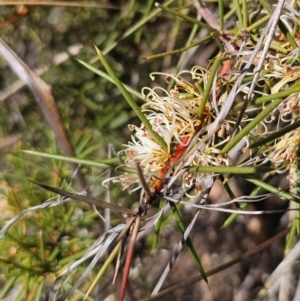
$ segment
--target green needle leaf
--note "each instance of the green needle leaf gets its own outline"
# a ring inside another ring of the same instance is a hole
[[[186,241],[186,243],[191,253],[195,263],[201,275],[205,281],[207,284],[208,282],[207,276],[199,258],[195,249],[193,245],[192,240],[188,237]],[[185,228],[179,212],[175,203],[171,202],[169,202],[170,206],[176,221],[183,235],[184,231],[185,233]]]
[[[167,146],[163,139],[153,130],[151,125],[150,123],[145,116],[141,111],[140,107],[138,106],[124,86],[115,73],[113,69],[100,50],[95,46],[95,48],[101,62],[112,79],[113,79],[114,83],[122,94],[135,113],[139,118],[155,139],[158,144],[166,151],[167,151]]]

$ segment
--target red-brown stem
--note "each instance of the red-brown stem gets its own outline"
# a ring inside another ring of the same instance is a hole
[[[175,163],[179,161],[182,156],[188,145],[188,141],[192,138],[191,136],[187,136],[182,139],[181,143],[177,146],[175,151],[162,170],[160,171],[156,181],[155,182],[153,188],[154,186],[155,191],[154,195],[157,195],[162,189],[164,185],[164,181],[163,180],[167,174],[169,170]],[[199,132],[203,125],[206,117],[207,117],[208,113],[207,111],[204,111],[203,115],[201,119],[201,124],[195,128],[195,130],[194,135],[195,135]]]
[[[176,148],[175,152],[172,155],[170,159],[169,159],[164,167],[159,173],[153,187],[155,191],[154,195],[156,195],[160,192],[164,185],[163,179],[164,179],[169,170],[176,162],[180,160],[181,157],[186,149],[188,145],[187,144],[188,140],[192,138],[193,137],[187,136],[186,136]],[[218,78],[227,79],[231,68],[233,64],[233,60],[228,60],[223,62],[223,66],[220,72],[219,73]],[[205,110],[202,116],[200,126],[196,127],[195,130],[194,135],[195,135],[200,131],[204,124],[206,116],[209,114],[207,110]],[[217,88],[217,96],[221,90],[220,88]]]
[[[164,179],[172,166],[181,159],[182,156],[187,147],[188,141],[193,137],[189,136],[184,137],[181,142],[176,148],[170,159],[166,163],[166,164],[157,175],[157,179],[153,185],[154,193],[149,194],[149,189],[147,187],[148,193],[145,188],[148,185],[141,183],[144,189],[150,197],[149,205],[154,200],[155,200],[157,196],[164,187]],[[233,60],[228,60],[223,62],[223,66],[218,75],[218,78],[222,78],[224,80],[228,78],[231,68],[233,64]],[[209,113],[208,110],[205,110],[202,116],[200,125],[195,128],[194,136],[200,131],[204,124],[205,120]],[[216,93],[218,97],[221,90],[218,86]],[[141,176],[140,179],[144,179]]]
[[[138,232],[139,225],[140,221],[140,216],[137,216],[135,221],[133,230],[131,236],[128,248],[126,260],[123,272],[121,287],[120,288],[119,301],[123,301],[124,299],[127,286],[129,273],[134,252],[135,244]]]

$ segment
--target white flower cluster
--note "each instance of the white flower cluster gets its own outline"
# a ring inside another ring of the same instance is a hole
[[[202,68],[197,69],[195,66],[190,72],[185,71],[177,76],[166,75],[175,81],[175,86],[169,92],[164,89],[157,87],[152,89],[147,87],[142,90],[146,102],[142,107],[142,111],[151,124],[153,130],[159,134],[163,139],[167,146],[167,150],[163,149],[143,124],[139,127],[134,125],[129,125],[129,129],[134,132],[131,140],[120,153],[127,156],[125,163],[127,167],[135,167],[138,162],[149,187],[156,189],[161,189],[163,182],[169,173],[177,172],[171,168],[180,161],[182,166],[185,160],[185,151],[192,139],[199,131],[204,126],[211,122],[214,117],[214,111],[208,102],[201,117],[198,116],[198,111],[202,99],[202,95],[194,85],[182,78],[183,73],[188,73],[194,80],[198,81],[201,79],[205,84],[208,71],[204,72]],[[217,145],[213,145],[214,139],[213,137],[202,150],[196,154],[191,166],[228,165],[229,163],[224,157],[220,155]],[[138,185],[139,182],[138,175],[126,173],[110,180],[122,183],[123,188],[132,191],[132,185]],[[191,186],[196,180],[196,174],[193,179],[185,177],[182,178],[182,187]],[[199,137],[195,144],[202,142],[201,137]]]

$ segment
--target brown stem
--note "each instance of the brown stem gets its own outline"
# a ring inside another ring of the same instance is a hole
[[[50,127],[54,133],[63,154],[73,157],[75,156],[75,152],[71,144],[67,129],[64,124],[50,87],[41,79],[37,73],[30,69],[12,49],[0,38],[0,54],[6,61],[12,70],[19,78],[21,80],[25,82],[35,98],[36,102],[40,107],[44,116]],[[78,168],[78,164],[70,163],[70,165],[75,174],[74,175],[81,190],[89,189],[83,175]]]
[[[274,242],[286,236],[291,228],[287,228],[276,235],[257,246],[251,250],[238,257],[216,267],[207,272],[206,273],[207,277],[211,276],[247,258],[259,252],[265,248],[269,246]],[[149,301],[156,300],[185,287],[204,279],[201,275],[199,275],[177,284],[164,290],[159,293],[152,296],[149,296],[143,299],[139,300],[140,301]]]
[[[125,264],[123,274],[122,281],[120,289],[119,301],[123,301],[124,299],[127,286],[128,278],[132,260],[134,252],[135,244],[138,232],[139,225],[140,221],[140,216],[137,216],[135,221],[134,226],[130,240]]]

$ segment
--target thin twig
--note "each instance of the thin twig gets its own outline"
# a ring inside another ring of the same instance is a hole
[[[127,286],[129,273],[133,256],[134,252],[135,244],[138,232],[140,220],[140,216],[137,216],[135,221],[134,226],[130,240],[128,248],[126,260],[124,268],[123,273],[122,281],[120,289],[119,301],[123,301],[124,299]]]
[[[139,209],[130,209],[114,204],[103,201],[100,200],[95,198],[84,195],[73,193],[68,192],[61,189],[44,184],[39,183],[32,181],[30,181],[37,185],[45,189],[58,194],[67,198],[68,198],[84,202],[90,205],[94,205],[98,207],[107,208],[111,210],[111,211],[120,212],[126,214],[130,214],[132,215],[137,214]]]
[[[284,238],[289,231],[290,229],[289,227],[278,234],[269,239],[251,250],[236,258],[218,266],[215,268],[207,272],[206,274],[208,277],[213,275],[224,270],[225,269],[232,266],[233,265],[244,260],[249,257],[258,253],[262,250],[268,247],[273,243],[278,240]],[[141,301],[150,301],[159,299],[167,295],[175,292],[185,287],[195,283],[204,279],[201,275],[199,275],[177,284],[153,296],[149,296],[143,299],[138,300]]]
[[[145,179],[141,168],[138,162],[136,164],[137,174],[139,178],[140,183],[146,194],[150,197],[154,197],[153,193],[150,190],[149,186],[147,184]]]
[[[31,70],[11,48],[0,38],[0,54],[7,62],[12,70],[21,80],[25,82],[31,91],[35,98],[43,113],[45,118],[53,131],[62,151],[65,155],[74,157],[75,153],[70,141],[67,131],[62,120],[54,98],[52,94],[51,89],[35,72]],[[81,190],[87,189],[87,184],[83,176],[78,168],[78,164],[70,163],[70,165],[74,173]]]
[[[54,56],[51,63],[45,65],[33,70],[36,74],[40,76],[46,72],[53,66],[57,66],[63,63],[72,57],[78,54],[79,54],[83,47],[83,45],[78,43],[70,46],[64,52],[60,52],[54,55]],[[26,82],[19,80],[18,80],[13,83],[9,85],[6,89],[0,92],[0,103],[2,102],[12,95],[18,91],[26,85]]]
[[[257,81],[268,54],[269,48],[273,38],[276,28],[285,0],[279,0],[275,9],[267,25],[261,35],[259,40],[256,45],[249,60],[252,65],[252,62],[256,56],[265,38],[266,38],[263,49],[261,53],[259,61],[254,71],[254,76],[245,101],[239,115],[234,128],[232,136],[234,136],[239,126],[251,98],[251,96],[257,83]],[[249,67],[247,63],[244,69],[246,72],[243,73],[243,79],[246,74],[247,70],[250,66]]]

